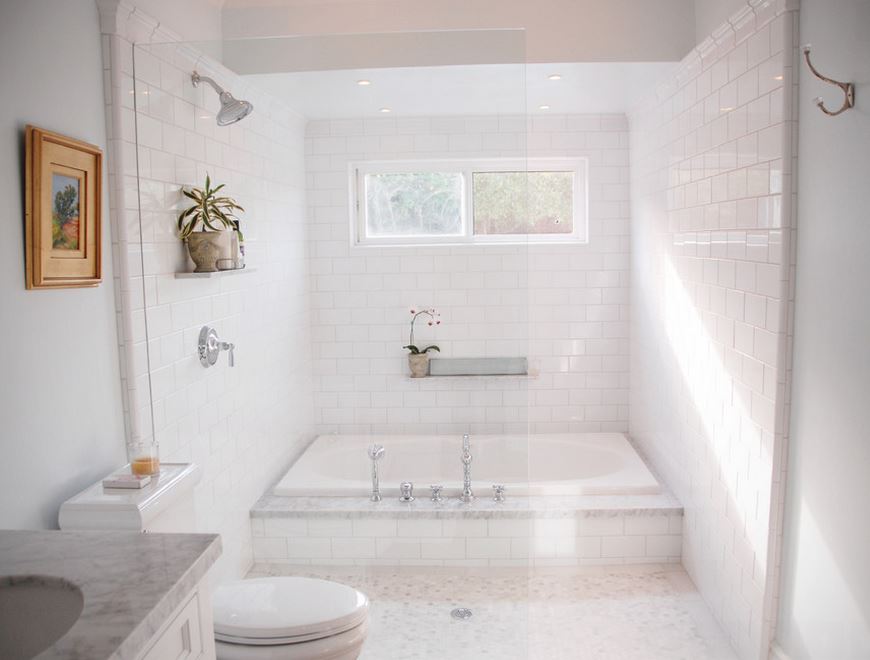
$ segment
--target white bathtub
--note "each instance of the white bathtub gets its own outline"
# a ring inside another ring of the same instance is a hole
[[[493,483],[505,484],[507,496],[528,495],[577,495],[654,494],[660,492],[660,485],[622,433],[570,433],[566,434],[513,435],[473,435],[471,439],[473,487],[477,496],[491,497]],[[387,449],[379,464],[381,494],[385,496],[398,496],[400,481],[412,481],[415,485],[415,495],[428,499],[429,484],[443,484],[445,496],[456,496],[462,487],[461,435],[415,436],[325,435],[318,437],[275,487],[274,494],[285,496],[365,496],[371,492],[370,462],[366,450],[373,442],[382,445]]]

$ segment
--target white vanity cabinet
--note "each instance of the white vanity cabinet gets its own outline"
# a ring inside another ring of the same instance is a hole
[[[194,590],[172,614],[147,645],[137,660],[215,660],[215,649],[212,610],[207,577],[198,584]]]

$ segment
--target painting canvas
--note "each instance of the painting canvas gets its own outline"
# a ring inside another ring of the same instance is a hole
[[[101,211],[102,153],[100,149],[88,143],[29,125],[26,132],[25,277],[27,289],[96,286],[101,282]]]
[[[79,250],[80,194],[80,179],[53,172],[52,177],[52,197],[53,201],[52,214],[52,245],[54,249]]]

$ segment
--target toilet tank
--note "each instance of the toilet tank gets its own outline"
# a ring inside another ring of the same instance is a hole
[[[59,514],[59,527],[63,530],[106,530],[181,533],[196,531],[193,489],[201,477],[200,469],[193,463],[177,464],[165,463],[160,466],[160,474],[153,477],[150,483],[141,489],[110,489],[102,487],[102,479],[61,504]],[[129,473],[129,465],[114,474]]]

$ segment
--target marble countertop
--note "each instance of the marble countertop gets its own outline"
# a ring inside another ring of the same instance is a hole
[[[477,498],[472,504],[466,504],[455,498],[450,498],[439,504],[432,503],[425,494],[411,503],[402,503],[395,497],[386,497],[376,504],[363,497],[296,497],[268,494],[262,497],[250,511],[253,518],[294,517],[331,517],[354,518],[358,517],[413,518],[553,518],[659,514],[666,515],[682,512],[682,506],[669,491],[656,494],[642,495],[554,496],[508,497],[506,502],[498,503],[485,496]]]
[[[187,594],[193,590],[221,554],[220,536],[212,534],[145,534],[134,532],[0,531],[0,576],[35,575],[59,577],[73,583],[83,592],[84,606],[79,618],[69,631],[51,647],[37,657],[41,660],[124,660],[136,657]]]

